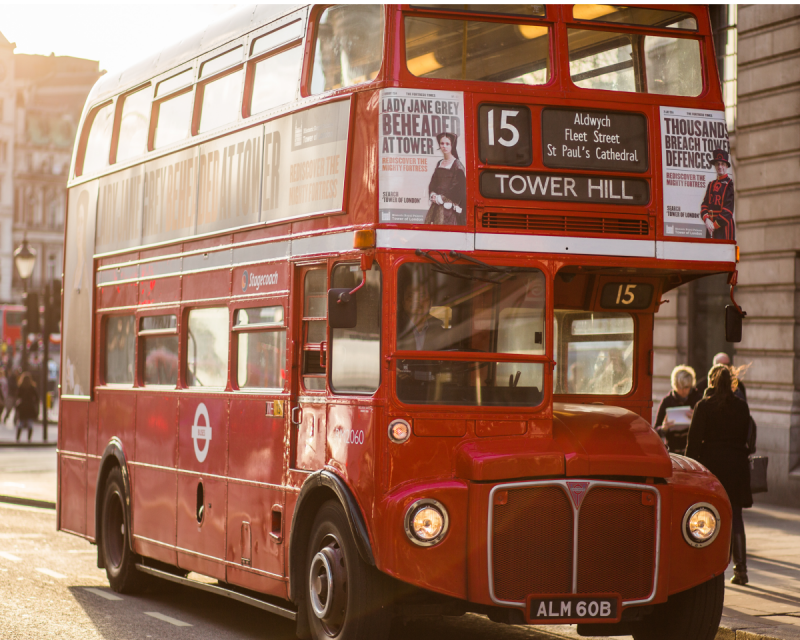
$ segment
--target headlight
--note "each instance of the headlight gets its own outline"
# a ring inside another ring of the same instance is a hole
[[[406,533],[410,540],[419,546],[432,546],[439,543],[447,533],[449,521],[447,510],[440,502],[430,499],[423,499],[415,502],[406,510],[405,521],[405,527]]]
[[[706,503],[697,503],[688,509],[685,514],[683,519],[682,528],[684,537],[687,543],[694,547],[699,548],[707,546],[715,539],[719,532],[720,526],[720,519],[718,511],[713,505]]]
[[[400,444],[405,442],[410,438],[411,430],[409,423],[402,419],[394,419],[389,425],[388,433],[391,441]]]

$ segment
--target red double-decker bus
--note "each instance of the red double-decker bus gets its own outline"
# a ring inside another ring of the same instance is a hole
[[[113,590],[129,591],[150,575],[199,586],[297,620],[301,638],[380,638],[393,618],[418,608],[452,614],[474,611],[511,624],[578,623],[581,634],[710,640],[719,625],[731,535],[731,507],[719,481],[697,462],[668,453],[651,426],[654,316],[665,292],[704,275],[735,272],[734,212],[721,191],[728,141],[707,9],[703,6],[519,5],[248,7],[121,74],[103,76],[88,97],[71,169],[64,277],[58,527],[94,541]]]

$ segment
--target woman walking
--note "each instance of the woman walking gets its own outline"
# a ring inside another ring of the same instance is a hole
[[[734,561],[734,575],[731,582],[738,585],[748,584],[746,561],[746,542],[742,509],[751,507],[753,503],[750,487],[750,473],[747,444],[750,416],[747,403],[734,394],[737,382],[727,365],[717,364],[708,373],[708,388],[703,399],[696,405],[689,431],[686,455],[702,463],[718,478],[728,495],[733,509],[732,553]]]
[[[28,441],[31,442],[33,427],[33,421],[38,418],[39,408],[39,396],[35,385],[29,372],[24,372],[20,378],[19,387],[17,395],[17,423],[16,440],[19,441],[22,430],[27,428],[28,432]]]

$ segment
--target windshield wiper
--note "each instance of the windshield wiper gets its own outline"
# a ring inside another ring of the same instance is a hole
[[[503,280],[499,280],[461,273],[457,270],[453,268],[453,264],[447,260],[447,256],[440,251],[429,252],[418,249],[415,252],[417,256],[424,257],[431,261],[435,265],[434,270],[450,276],[470,281],[480,281],[492,284],[500,284]],[[431,253],[438,253],[442,261],[437,260]]]
[[[486,270],[507,273],[517,272],[522,268],[518,267],[507,267],[488,264],[478,259],[453,250],[449,251],[449,257],[470,262]]]

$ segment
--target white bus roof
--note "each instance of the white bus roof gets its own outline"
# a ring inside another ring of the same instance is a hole
[[[204,29],[179,41],[123,70],[116,70],[101,77],[93,87],[87,99],[86,106],[91,105],[118,94],[127,88],[134,87],[156,76],[190,60],[205,52],[212,50],[284,15],[304,5],[281,5],[261,4],[244,6],[225,13],[216,21],[210,24]]]

